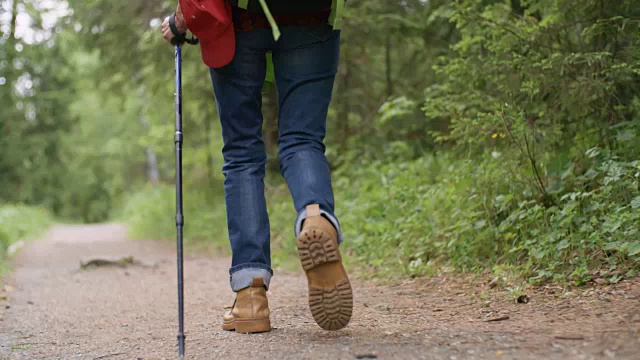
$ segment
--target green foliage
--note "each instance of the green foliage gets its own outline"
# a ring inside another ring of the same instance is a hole
[[[0,204],[0,273],[3,269],[5,259],[7,255],[7,251],[11,245],[20,240],[28,240],[34,237],[51,225],[52,221],[51,215],[47,209],[40,207],[33,207],[21,205]]]
[[[133,238],[171,240],[175,238],[175,187],[164,185],[156,186],[148,185],[126,197],[123,209],[113,216],[126,223]],[[185,225],[184,230],[185,244],[191,248],[203,248],[220,252],[229,252],[224,196],[220,193],[191,190],[187,188],[185,192],[184,207]],[[298,262],[293,227],[296,217],[287,187],[282,179],[271,179],[266,186],[267,200],[272,228],[271,234],[273,254],[272,264],[275,268],[282,267],[289,269],[294,268]]]
[[[548,207],[536,201],[535,194],[527,183],[515,181],[509,163],[518,163],[516,158],[494,153],[462,160],[450,156],[428,157],[405,163],[375,163],[348,171],[354,175],[338,176],[337,189],[341,210],[339,214],[348,239],[345,245],[360,264],[372,267],[378,273],[400,273],[413,276],[427,274],[448,264],[461,271],[481,270],[499,264],[518,268],[522,277],[538,281],[554,280],[562,282],[568,280],[581,284],[590,279],[591,272],[600,269],[627,272],[640,267],[640,245],[637,225],[640,220],[640,194],[638,190],[640,161],[624,162],[594,148],[590,154],[597,154],[587,175],[566,174],[564,180],[573,190],[566,189],[554,205]],[[574,188],[579,184],[590,186],[590,190]]]
[[[144,239],[158,239],[163,240],[174,239],[176,235],[175,218],[176,209],[175,196],[175,188],[168,185],[148,185],[127,196],[122,210],[115,214],[114,217],[126,223],[133,238]],[[228,249],[228,241],[224,200],[222,194],[209,191],[205,192],[195,189],[185,188],[184,197],[184,215],[185,219],[184,236],[186,245],[197,247],[206,247],[210,246],[216,250]]]
[[[114,217],[127,222],[129,233],[133,238],[171,239],[173,234],[175,234],[175,189],[169,186],[162,186],[158,187],[148,186],[130,195],[126,199],[123,209]]]
[[[523,144],[526,136],[530,145],[541,144],[542,148],[538,155],[571,145],[570,157],[579,157],[589,148],[599,145],[615,147],[615,139],[637,133],[640,126],[634,109],[640,72],[638,44],[640,23],[637,19],[639,11],[629,0],[605,5],[599,0],[582,1],[578,4],[574,1],[521,1],[524,8],[516,8],[505,2],[486,3],[469,0],[458,2],[453,20],[461,33],[461,40],[452,46],[457,55],[446,58],[436,67],[439,83],[427,89],[424,109],[428,119],[448,119],[451,127],[445,131],[432,131],[440,140],[475,147],[493,145],[490,136],[495,133],[506,133],[513,128],[519,133],[510,139]]]
[[[518,157],[495,153],[466,159],[458,159],[449,155],[423,157],[410,162],[368,163],[337,171],[334,182],[338,206],[337,213],[345,231],[346,241],[343,246],[350,255],[349,260],[353,265],[370,269],[377,275],[421,276],[431,274],[449,266],[459,271],[477,271],[498,265],[517,269],[520,277],[536,283],[550,280],[558,282],[570,281],[579,285],[588,281],[595,270],[602,269],[606,273],[625,274],[640,270],[640,243],[636,240],[640,234],[636,226],[640,219],[640,193],[638,189],[640,161],[623,162],[599,149],[590,149],[589,154],[594,161],[586,174],[578,175],[567,172],[562,180],[567,187],[554,206],[546,207],[536,201],[536,194],[526,181],[518,181],[512,172]],[[173,238],[174,188],[147,188],[130,198],[124,215],[137,237]],[[291,269],[298,265],[292,228],[295,216],[288,190],[282,180],[270,179],[267,184],[267,197],[272,230],[273,266]],[[225,230],[223,197],[211,205],[200,203],[196,196],[184,201],[188,207],[186,233],[189,240],[212,241],[222,248],[227,248],[226,237],[213,235]]]
[[[0,43],[0,108],[2,112],[0,119],[0,148],[3,154],[0,159],[0,199],[9,202],[21,202],[46,206],[55,210],[63,205],[54,194],[62,185],[65,172],[58,162],[61,151],[60,140],[72,125],[65,106],[72,95],[67,92],[56,91],[70,85],[70,79],[65,75],[68,64],[59,47],[43,46],[45,41],[50,39],[57,26],[46,29],[36,15],[39,11],[46,12],[45,6],[39,2],[27,5],[19,1],[13,1],[9,4],[3,0],[2,7],[10,11],[11,17],[2,16]],[[31,29],[35,36],[42,36],[39,43],[15,36],[18,19],[18,11],[23,18],[36,18]]]

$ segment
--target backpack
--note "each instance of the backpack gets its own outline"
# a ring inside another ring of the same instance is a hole
[[[284,15],[307,14],[311,14],[332,8],[332,4],[333,0],[266,0],[265,2],[272,15]],[[259,0],[230,0],[231,4],[252,12],[262,13],[263,10]]]
[[[340,21],[344,6],[345,0],[228,0],[233,5],[251,12],[262,13],[265,15],[272,29],[274,39],[277,40],[280,36],[280,31],[272,15],[284,15],[307,14],[316,13],[331,8],[331,13],[329,19],[329,23],[335,30],[339,30],[341,25]],[[274,70],[271,53],[266,54],[267,70],[263,91],[275,82]]]
[[[277,25],[272,15],[285,15],[308,14],[322,11],[331,8],[331,13],[329,20],[330,25],[336,30],[340,29],[340,20],[344,7],[345,0],[229,0],[231,4],[251,12],[263,13],[266,17],[272,28],[273,34],[276,41],[281,35]]]

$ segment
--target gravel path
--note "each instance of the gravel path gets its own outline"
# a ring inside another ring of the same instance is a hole
[[[276,273],[269,294],[274,330],[266,334],[246,335],[221,331],[220,324],[224,306],[232,303],[233,295],[228,286],[228,258],[194,257],[185,258],[187,355],[191,359],[415,359],[595,359],[606,358],[637,359],[640,353],[640,280],[631,280],[609,287],[597,286],[577,289],[571,297],[552,287],[530,290],[528,304],[516,304],[504,290],[492,289],[482,276],[444,276],[387,285],[354,279],[355,308],[352,322],[346,329],[335,332],[323,332],[313,322],[306,304],[306,283],[302,273],[288,274]],[[6,281],[0,302],[0,359],[175,359],[177,326],[174,249],[161,242],[127,240],[125,227],[117,224],[83,226],[54,226],[41,241],[30,243],[15,259],[13,272]],[[80,269],[80,260],[95,256],[132,256],[139,262],[122,267],[112,266]]]

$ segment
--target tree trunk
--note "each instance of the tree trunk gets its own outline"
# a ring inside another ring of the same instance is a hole
[[[206,165],[207,177],[208,185],[213,184],[214,178],[214,165],[212,143],[212,130],[211,125],[212,119],[208,117],[204,121],[205,134],[204,135],[205,139],[206,153],[206,160],[207,164]],[[209,91],[206,96],[212,96]]]
[[[14,91],[12,91],[15,78],[15,72],[13,67],[15,54],[16,51],[15,48],[17,41],[15,36],[17,25],[17,16],[18,0],[13,0],[11,10],[11,19],[9,31],[5,49],[7,58],[8,65],[6,73],[6,87],[8,90],[11,97]]]
[[[150,183],[157,184],[159,181],[159,173],[157,157],[156,153],[148,146],[146,150],[147,164],[147,178]]]
[[[348,138],[350,134],[349,119],[350,106],[349,95],[351,72],[351,62],[348,58],[344,63],[344,73],[340,80],[340,88],[343,95],[339,100],[342,105],[338,107],[339,111],[337,117],[339,133],[339,142],[341,150],[346,150]]]
[[[391,60],[392,42],[391,35],[389,34],[386,39],[385,51],[386,73],[386,94],[389,99],[393,94],[392,68],[392,58]]]
[[[158,162],[156,153],[152,150],[151,146],[148,145],[145,150],[146,158],[147,181],[153,184],[159,183],[160,178],[159,171]],[[141,106],[139,119],[143,129],[148,130],[150,126],[148,122],[146,121],[143,106]],[[141,85],[139,89],[139,99],[144,105],[146,97],[146,89],[144,85]],[[139,80],[141,76],[139,71],[135,76]]]
[[[270,171],[278,172],[279,167],[279,163],[277,155],[278,153],[278,100],[276,88],[266,91],[263,95],[264,102],[263,107],[263,115],[264,121],[263,134],[266,150],[268,157],[267,169]]]

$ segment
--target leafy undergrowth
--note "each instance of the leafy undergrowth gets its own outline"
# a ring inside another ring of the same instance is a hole
[[[11,246],[20,241],[24,241],[37,236],[45,229],[53,223],[52,218],[49,212],[43,208],[22,205],[0,204],[0,274],[4,272],[6,264],[6,259],[8,255],[13,255],[8,253]]]
[[[157,239],[174,240],[176,231],[175,224],[175,188],[170,185],[148,185],[128,197],[124,208],[114,217],[127,223],[131,237],[138,239]],[[224,199],[224,195],[211,192],[199,192],[187,189],[184,194],[184,215],[185,219],[184,236],[185,246],[191,250],[230,254]],[[266,194],[272,227],[272,264],[274,268],[294,269],[298,263],[293,235],[293,225],[296,217],[286,186],[281,179],[269,179],[270,183],[266,185]]]
[[[377,162],[359,164],[336,171],[334,181],[338,216],[344,229],[346,240],[343,247],[350,265],[376,277],[408,277],[425,276],[445,271],[478,272],[489,269],[496,275],[536,284],[550,281],[567,285],[581,285],[595,278],[614,283],[625,277],[633,277],[640,267],[640,233],[637,226],[640,221],[640,195],[638,188],[640,161],[623,162],[592,149],[590,168],[578,174],[568,169],[551,180],[549,198],[541,199],[516,169],[519,165],[507,156],[495,153],[464,160],[445,155],[423,157],[413,161],[391,163]],[[175,230],[173,222],[174,204],[172,187],[147,188],[130,198],[124,214],[137,237],[172,238]],[[293,225],[295,214],[286,185],[279,179],[269,178],[266,187],[272,232],[273,267],[293,268],[297,263]],[[216,243],[216,248],[228,249],[223,197],[219,195],[208,200],[205,195],[189,193],[185,200],[187,219],[186,236],[189,242]]]
[[[339,214],[349,240],[346,245],[356,262],[372,268],[374,274],[401,274],[407,276],[423,276],[449,268],[459,271],[478,271],[491,268],[498,276],[508,272],[532,283],[551,281],[566,284],[581,285],[595,277],[614,283],[625,277],[635,276],[640,264],[640,232],[637,226],[640,220],[640,194],[638,188],[640,161],[622,162],[595,149],[590,152],[591,167],[577,176],[570,168],[551,181],[549,198],[540,199],[518,173],[517,164],[507,157],[496,153],[471,160],[456,160],[446,157],[428,157],[400,164],[373,164],[361,168],[349,177],[338,176],[337,187],[341,198]]]
[[[149,185],[142,188],[127,198],[124,207],[115,217],[128,225],[130,236],[137,239],[175,239],[176,230],[175,215],[176,217],[175,187],[170,185]],[[193,187],[185,187],[183,204],[185,224],[184,229],[184,238],[185,246],[191,249],[198,250],[224,251],[228,249],[228,240],[224,202],[224,197],[218,194],[194,190]]]

